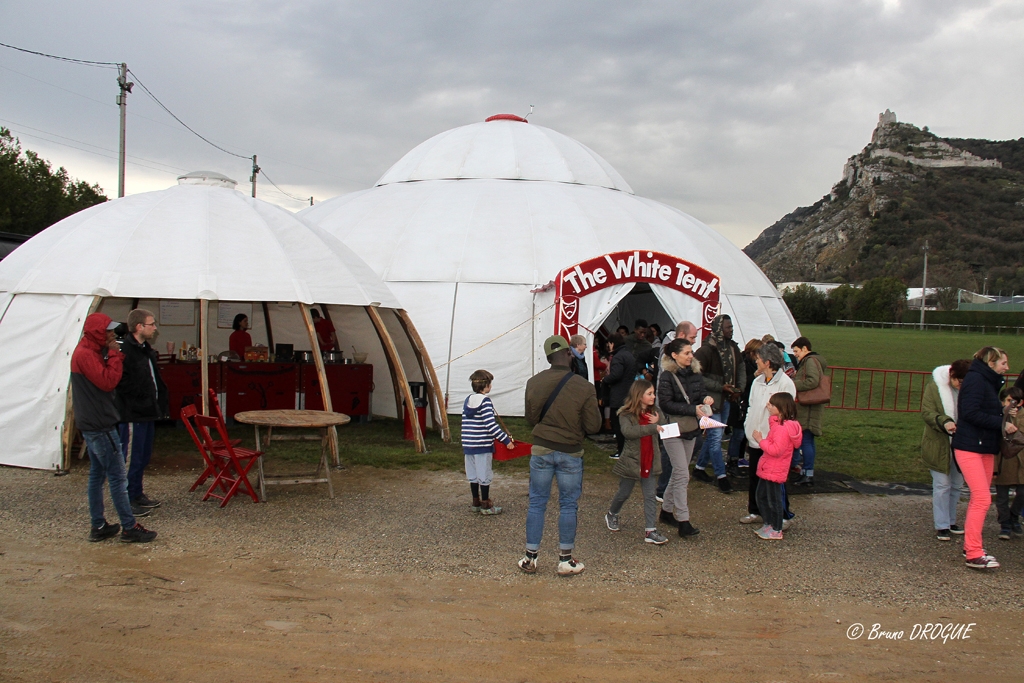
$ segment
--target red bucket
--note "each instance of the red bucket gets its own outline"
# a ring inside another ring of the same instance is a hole
[[[513,441],[514,449],[507,448],[505,444],[495,439],[494,444],[494,451],[493,460],[504,461],[526,456],[531,455],[532,444],[520,441]]]

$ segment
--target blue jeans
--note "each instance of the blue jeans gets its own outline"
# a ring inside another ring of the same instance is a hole
[[[814,463],[816,455],[815,436],[811,431],[805,429],[802,433],[802,443],[800,448],[795,450],[793,455],[792,462],[794,466],[799,465],[802,469],[802,473],[808,476],[813,476]]]
[[[105,524],[103,494],[103,482],[108,481],[112,501],[120,519],[121,524],[124,529],[134,528],[136,522],[131,509],[127,492],[127,483],[120,441],[116,428],[105,431],[82,431],[90,457],[90,471],[88,481],[88,499],[92,528],[98,528]]]
[[[698,456],[696,464],[697,469],[705,469],[710,459],[715,472],[716,477],[720,478],[726,476],[726,467],[723,457],[721,445],[724,433],[724,428],[706,429],[704,443]],[[729,416],[731,403],[724,401],[720,413],[711,415],[712,419],[725,423]]]
[[[146,422],[120,423],[118,427],[121,443],[121,449],[124,459],[128,460],[130,443],[131,455],[127,475],[129,500],[135,500],[143,495],[143,476],[145,468],[149,464],[152,454],[155,429],[155,421]]]
[[[956,523],[957,506],[964,484],[964,479],[962,474],[951,461],[949,474],[945,474],[934,470],[930,470],[933,484],[933,522],[936,530],[948,529]]]
[[[559,539],[560,549],[564,552],[570,551],[574,548],[577,520],[578,500],[582,492],[583,464],[582,456],[574,456],[562,452],[554,451],[544,456],[532,455],[530,463],[529,503],[526,524],[526,547],[528,551],[537,552],[540,546],[543,535],[546,509],[551,494],[552,480],[557,480],[559,495]]]

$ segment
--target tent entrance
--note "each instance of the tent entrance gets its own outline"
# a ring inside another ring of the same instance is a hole
[[[647,283],[636,283],[631,290],[623,297],[595,331],[610,335],[620,326],[625,326],[629,332],[633,332],[636,321],[643,320],[649,325],[656,324],[660,328],[662,335],[674,328],[678,321],[674,321]]]

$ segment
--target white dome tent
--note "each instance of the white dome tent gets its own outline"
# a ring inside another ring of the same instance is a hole
[[[784,341],[798,337],[798,328],[775,287],[745,254],[716,231],[675,208],[637,196],[619,174],[597,154],[575,140],[512,115],[501,115],[439,134],[419,145],[388,170],[373,188],[340,196],[303,210],[300,215],[334,235],[360,255],[389,286],[416,319],[426,345],[437,362],[442,385],[450,395],[449,411],[458,411],[469,389],[468,374],[482,366],[496,375],[493,397],[499,412],[522,415],[524,381],[547,364],[538,347],[553,332],[592,334],[640,282],[672,324],[685,319],[707,326],[717,309],[732,315],[737,341],[769,333]]]
[[[80,339],[85,316],[98,309],[121,321],[132,307],[141,306],[156,311],[169,302],[184,306],[198,324],[163,329],[171,338],[197,344],[207,357],[227,348],[230,331],[209,325],[209,303],[237,302],[262,304],[264,315],[250,315],[252,338],[317,349],[309,308],[316,304],[333,317],[342,348],[356,347],[368,353],[379,398],[375,413],[401,417],[401,404],[413,405],[408,380],[421,378],[430,388],[433,423],[449,438],[436,376],[412,322],[386,284],[351,250],[331,236],[282,209],[234,190],[234,181],[215,173],[199,172],[180,177],[179,184],[166,190],[137,194],[91,207],[59,222],[30,239],[0,263],[0,423],[5,443],[0,455],[0,464],[45,469],[66,469],[73,428],[68,391],[71,354]],[[323,401],[331,409],[322,358],[314,353]],[[417,420],[412,421],[418,451],[426,450]],[[202,362],[202,399],[206,398],[208,363]],[[412,377],[406,369],[421,371]]]

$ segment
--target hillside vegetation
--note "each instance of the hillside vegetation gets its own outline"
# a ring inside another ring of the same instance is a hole
[[[900,123],[888,112],[881,119],[870,144],[848,161],[843,177],[826,196],[810,207],[799,208],[767,229],[744,250],[775,281],[822,281],[859,283],[879,277],[895,277],[909,286],[921,286],[924,241],[929,243],[929,286],[966,288],[980,291],[986,284],[989,292],[1024,292],[1024,139],[997,142],[971,139],[944,139],[908,123]]]

